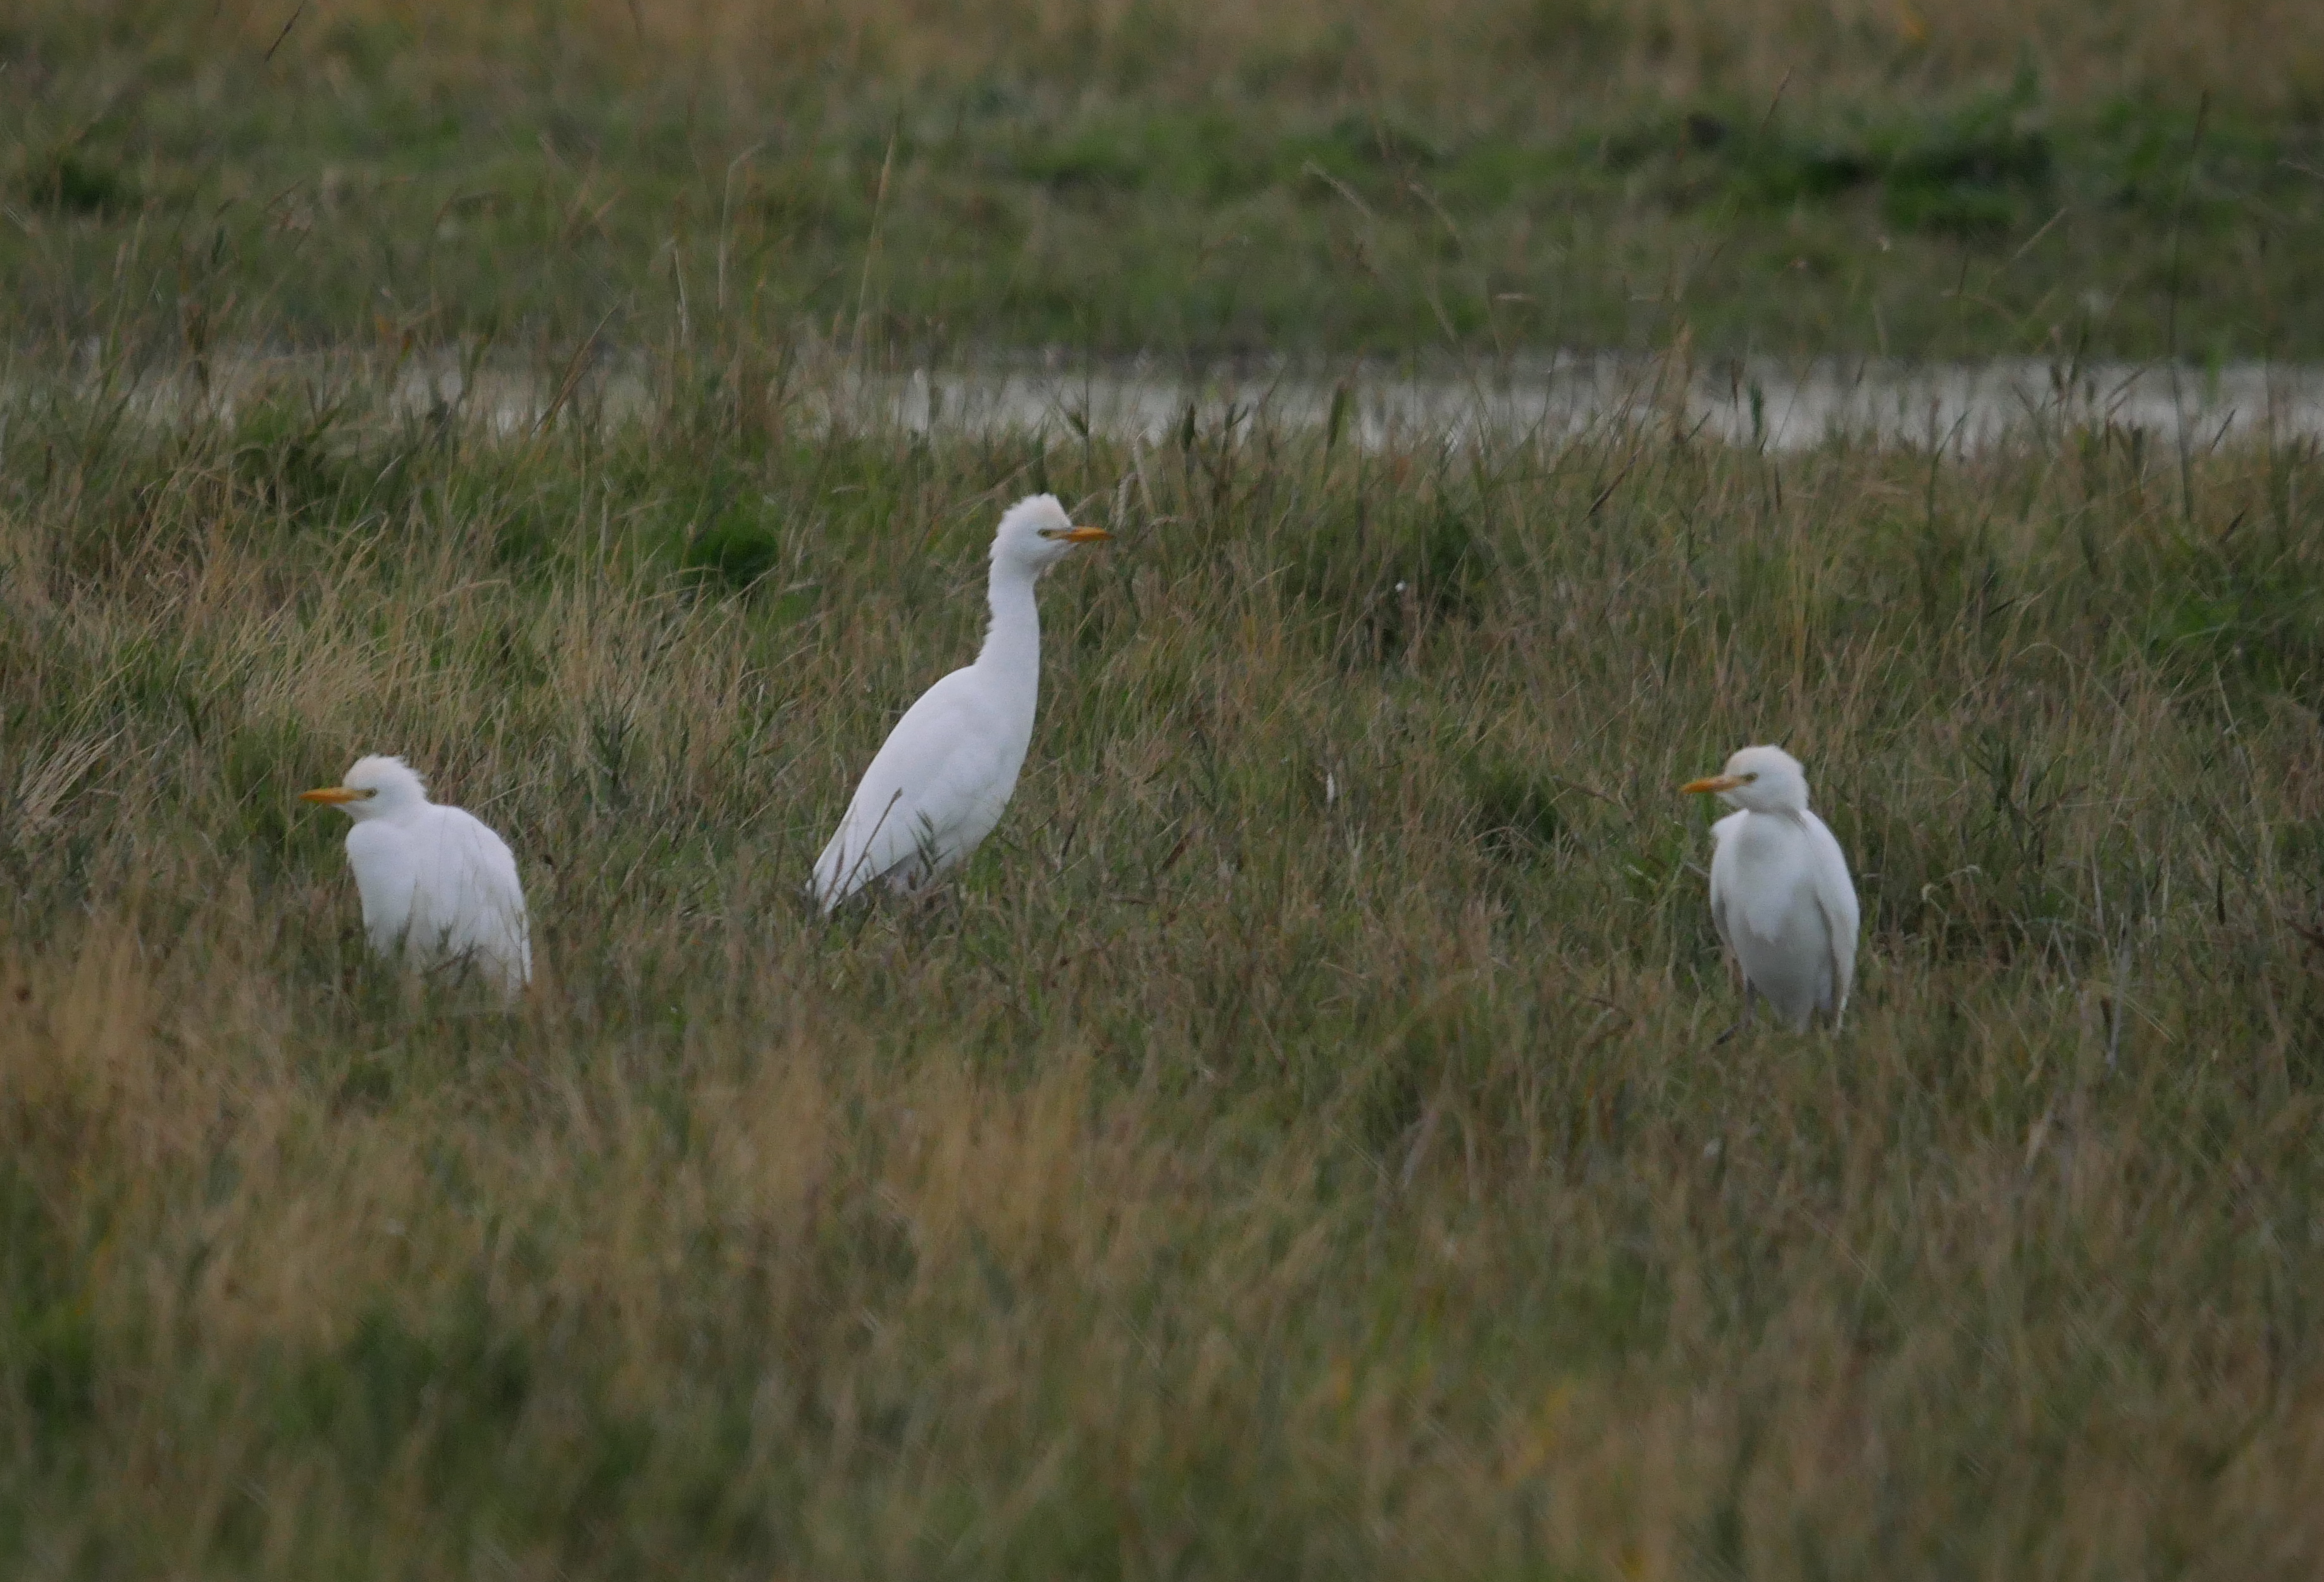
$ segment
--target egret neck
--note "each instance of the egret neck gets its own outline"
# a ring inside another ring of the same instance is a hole
[[[1040,569],[999,552],[997,545],[989,577],[990,627],[973,666],[993,690],[994,699],[1007,708],[1013,722],[1021,717],[1028,738],[1037,707],[1041,640],[1035,587]]]

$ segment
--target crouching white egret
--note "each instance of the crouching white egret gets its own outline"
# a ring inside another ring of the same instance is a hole
[[[422,970],[466,961],[504,994],[513,994],[530,981],[529,920],[521,886],[511,849],[493,830],[464,810],[430,803],[421,777],[400,758],[373,755],[357,760],[341,784],[301,792],[301,800],[337,807],[355,821],[345,843],[358,888],[366,935],[376,954],[403,958]]]
[[[1745,983],[1744,1026],[1749,1023],[1753,993],[1767,999],[1775,1014],[1803,1032],[1819,1010],[1838,1028],[1853,981],[1860,908],[1843,851],[1830,829],[1809,808],[1808,786],[1802,765],[1780,747],[1762,745],[1744,747],[1730,757],[1722,774],[1688,782],[1682,792],[1714,794],[1738,810],[1716,822],[1710,885],[1711,914],[1720,939],[1741,969]]]
[[[827,913],[863,887],[881,879],[899,893],[918,889],[964,862],[999,821],[1013,792],[1028,748],[1036,713],[1039,665],[1039,629],[1035,587],[1038,577],[1079,544],[1109,539],[1103,529],[1074,525],[1053,495],[1021,499],[1003,514],[992,541],[989,580],[990,627],[975,662],[941,678],[904,715],[872,761],[837,828],[816,862],[810,890]]]

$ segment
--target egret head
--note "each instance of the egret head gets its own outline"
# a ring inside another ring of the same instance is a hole
[[[1720,775],[1692,781],[1680,788],[1683,792],[1715,794],[1732,806],[1757,812],[1801,812],[1808,810],[1808,788],[1802,764],[1780,747],[1755,745],[1732,754]]]
[[[357,821],[395,815],[427,803],[423,779],[399,757],[371,755],[357,760],[338,786],[321,788],[300,793],[300,800],[336,806]]]
[[[994,566],[1007,565],[1038,575],[1065,555],[1075,544],[1108,540],[1111,534],[1098,527],[1076,526],[1054,495],[1042,494],[1019,501],[1003,514],[993,541],[991,555]]]

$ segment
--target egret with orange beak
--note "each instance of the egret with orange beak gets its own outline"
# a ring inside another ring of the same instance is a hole
[[[366,935],[374,952],[429,971],[468,966],[506,995],[521,991],[530,976],[529,923],[524,895],[511,850],[496,833],[466,810],[429,802],[422,779],[400,758],[373,755],[357,760],[341,784],[302,792],[300,800],[337,808],[355,821],[345,843],[359,893]]]
[[[1716,931],[1739,967],[1746,985],[1742,1026],[1749,1026],[1754,995],[1766,998],[1777,1016],[1802,1032],[1819,1011],[1839,1028],[1852,983],[1860,917],[1858,902],[1844,853],[1830,829],[1809,808],[1808,788],[1802,765],[1780,747],[1759,745],[1735,752],[1720,775],[1695,780],[1679,788],[1684,793],[1715,795],[1738,810],[1713,825],[1714,850],[1710,876],[1711,908]]]
[[[1039,577],[1079,544],[1107,540],[1104,529],[1074,525],[1053,495],[1021,499],[1003,514],[991,545],[988,592],[991,623],[975,662],[939,679],[904,715],[873,759],[836,830],[816,862],[809,890],[827,913],[875,880],[905,893],[924,888],[963,863],[997,824],[1010,799],[1028,752],[1036,715],[1039,671],[1039,626],[1035,588]]]

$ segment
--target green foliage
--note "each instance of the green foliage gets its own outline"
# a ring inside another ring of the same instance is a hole
[[[1486,760],[1471,764],[1470,782],[1476,807],[1476,830],[1484,850],[1505,861],[1520,864],[1557,850],[1571,839],[1568,823],[1559,806],[1558,788],[1537,771],[1506,760]]]
[[[134,210],[139,203],[133,180],[117,165],[89,151],[64,147],[44,162],[37,162],[19,178],[20,193],[30,201],[70,215],[103,215]]]
[[[363,458],[346,458],[333,452],[330,434],[339,414],[329,407],[303,411],[279,398],[263,402],[238,419],[231,437],[226,476],[254,504],[253,515],[294,524],[320,516],[340,520],[363,507]]]
[[[319,1439],[356,1477],[374,1479],[386,1474],[417,1435],[431,1442],[437,1452],[426,1475],[437,1498],[460,1498],[463,1476],[481,1469],[453,1458],[483,1455],[521,1411],[530,1391],[532,1368],[522,1339],[493,1334],[491,1310],[475,1284],[447,1304],[440,1333],[415,1333],[392,1311],[376,1309],[358,1318],[352,1337],[332,1355],[315,1358],[289,1380],[283,1428],[294,1439]]]
[[[778,531],[744,509],[731,507],[688,535],[679,557],[682,567],[733,590],[748,590],[778,568],[782,559],[783,543]]]
[[[1471,525],[1470,508],[1440,494],[1425,499],[1359,499],[1341,504],[1304,534],[1282,583],[1295,606],[1323,615],[1338,640],[1354,642],[1358,652],[1375,661],[1397,658],[1429,624],[1468,622],[1478,615],[1489,580],[1490,557]]]
[[[1733,134],[1724,121],[1694,115],[1685,122],[1686,139],[1730,168],[1737,188],[1755,204],[1781,207],[1836,201],[1861,190],[1877,190],[1883,220],[1902,231],[1922,230],[1966,237],[1996,237],[2043,222],[2050,211],[2032,212],[2052,195],[2057,154],[2032,79],[2024,78],[2008,92],[1975,97],[1956,106],[1886,110],[1884,119],[1863,114],[1818,130],[1798,129],[1780,120],[1748,134]]]
[[[2312,707],[2324,699],[2324,554],[2319,554],[2312,526],[2280,518],[2258,523],[2239,513],[2213,534],[2190,531],[2159,556],[2158,572],[2170,591],[2147,615],[2145,644],[2159,661],[2197,684],[2217,674],[2234,679],[2238,689],[2284,693]]]

